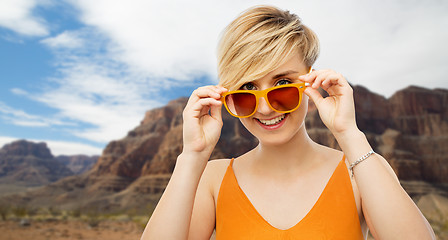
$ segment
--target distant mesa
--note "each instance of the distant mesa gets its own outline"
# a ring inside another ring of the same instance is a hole
[[[19,192],[31,188],[49,184],[63,178],[77,174],[87,170],[87,168],[91,167],[98,157],[76,156],[61,156],[57,158],[53,157],[45,142],[37,143],[24,140],[19,140],[5,145],[0,150],[0,195],[4,195],[13,192]]]
[[[100,157],[90,170],[79,175],[67,177],[44,187],[21,195],[10,196],[16,201],[38,206],[56,205],[65,209],[97,207],[104,211],[134,208],[144,210],[148,203],[156,204],[170,177],[177,157],[182,150],[182,112],[188,98],[180,98],[170,102],[164,107],[148,111],[139,126],[130,131],[126,137],[109,143]],[[435,194],[448,197],[448,112],[448,90],[444,89],[433,90],[412,86],[397,92],[388,99],[361,86],[354,86],[354,96],[356,104],[356,115],[358,127],[366,134],[374,150],[385,156],[399,177],[402,184],[415,200],[427,194]],[[236,157],[257,145],[257,140],[243,127],[239,121],[223,111],[224,124],[221,138],[212,155],[212,159]],[[338,148],[337,142],[321,121],[314,105],[310,101],[306,124],[307,130],[311,138],[324,145]],[[71,171],[58,164],[59,178]],[[12,168],[10,162],[6,171],[2,161],[2,173],[9,172]],[[49,156],[44,150],[36,150],[40,156]]]
[[[5,144],[1,150],[0,149],[0,153],[12,156],[23,156],[21,157],[33,156],[37,158],[48,159],[54,158],[50,151],[46,144],[47,143],[42,142],[38,143],[31,142],[24,140],[19,140],[9,144]]]

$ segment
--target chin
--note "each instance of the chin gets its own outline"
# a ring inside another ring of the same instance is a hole
[[[270,146],[280,146],[288,144],[293,138],[293,136],[284,136],[266,137],[262,137],[264,136],[258,137],[256,136],[259,141],[259,142],[261,145]]]

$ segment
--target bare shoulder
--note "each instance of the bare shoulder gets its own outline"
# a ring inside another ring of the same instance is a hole
[[[231,159],[216,159],[214,160],[210,160],[207,164],[207,168],[209,168],[213,170],[218,170],[222,168],[226,169],[230,163]]]
[[[217,160],[210,160],[207,164],[206,168],[205,168],[203,176],[206,180],[207,181],[210,188],[210,190],[215,200],[216,200],[218,195],[221,184],[227,169],[231,161],[231,159],[219,159]]]
[[[227,168],[229,165],[231,161],[231,159],[218,159],[216,160],[211,160],[208,162],[206,167],[204,171],[204,175],[206,175],[213,183],[215,179],[216,180],[222,179],[225,173]]]

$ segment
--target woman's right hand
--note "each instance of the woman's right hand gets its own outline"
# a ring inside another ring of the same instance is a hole
[[[203,156],[207,161],[219,139],[223,122],[222,123],[221,110],[222,104],[220,95],[228,90],[220,86],[205,86],[197,89],[192,93],[183,112],[183,154],[191,154]]]
[[[183,152],[178,156],[174,170],[169,182],[150,219],[145,229],[141,239],[187,239],[189,234],[194,205],[196,200],[201,206],[204,202],[209,201],[211,207],[209,210],[213,213],[213,198],[204,187],[198,187],[201,177],[213,150],[220,136],[221,129],[223,124],[221,114],[221,94],[228,90],[222,87],[216,86],[207,86],[196,89],[191,95],[183,112]],[[195,196],[198,192],[198,188],[202,188],[202,195],[198,197],[197,201]],[[213,221],[206,224],[212,227]],[[206,216],[213,216],[207,213]]]

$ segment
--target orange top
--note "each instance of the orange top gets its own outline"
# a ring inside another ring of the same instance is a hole
[[[344,159],[341,160],[324,189],[314,206],[303,219],[294,226],[285,230],[278,229],[269,224],[257,211],[248,198],[239,186],[232,167],[233,159],[232,159],[223,178],[219,192],[216,213],[216,240],[235,240],[242,239],[246,240],[255,239],[260,240],[267,239],[271,240],[282,239],[303,239],[310,240],[317,239],[321,240],[328,239],[342,239],[346,240],[357,239],[363,239],[363,236],[359,220],[352,187],[348,171],[345,164]]]

